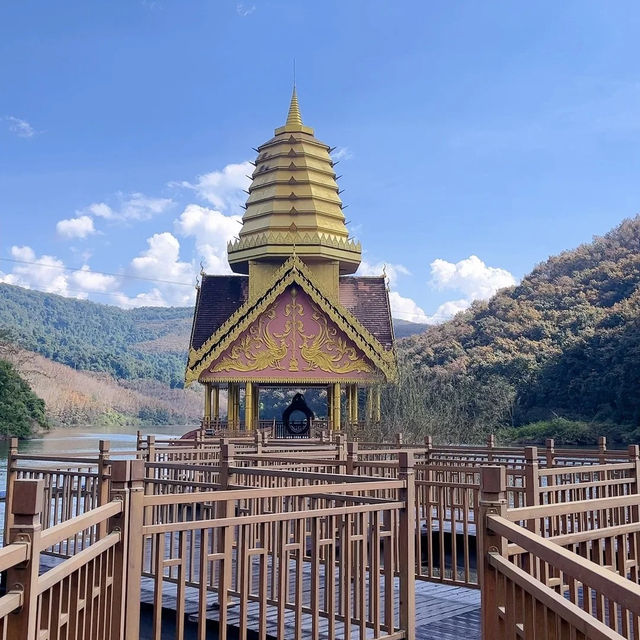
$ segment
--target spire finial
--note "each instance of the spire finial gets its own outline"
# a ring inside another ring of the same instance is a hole
[[[301,126],[303,125],[300,111],[298,101],[295,83],[294,84],[293,91],[289,110],[286,123],[286,126]]]

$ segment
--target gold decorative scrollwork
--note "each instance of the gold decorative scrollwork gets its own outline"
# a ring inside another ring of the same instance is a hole
[[[299,355],[306,364],[304,371],[308,372],[317,370],[336,374],[359,373],[374,373],[373,366],[359,354],[354,345],[342,336],[336,327],[329,324],[329,318],[316,306],[310,301],[312,313],[308,321],[313,321],[317,328],[313,333],[305,333],[310,327],[305,325],[305,306],[299,301],[297,288],[293,285],[289,290],[290,300],[284,307],[285,322],[282,331],[278,333],[271,330],[270,325],[277,316],[277,301],[273,303],[259,319],[210,369],[211,373],[227,371],[249,372],[270,369],[283,370],[282,360],[289,354],[289,372],[296,372],[300,370]]]
[[[339,336],[336,328],[329,326],[327,317],[316,307],[312,305],[313,312],[312,319],[318,324],[318,333],[314,336],[304,336],[300,351],[301,356],[307,363],[306,371],[311,371],[317,369],[328,372],[342,374],[354,372],[373,373],[372,368],[343,337]]]
[[[269,328],[271,323],[276,317],[276,304],[273,304],[249,329],[246,335],[240,338],[238,342],[231,347],[229,353],[211,367],[210,371],[215,372],[228,371],[232,370],[246,372],[261,370],[272,367],[277,370],[282,370],[281,361],[287,354],[287,347],[284,340],[276,341]]]

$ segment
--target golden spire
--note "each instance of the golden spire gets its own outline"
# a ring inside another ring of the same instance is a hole
[[[292,95],[286,123],[285,125],[276,129],[274,134],[278,135],[284,133],[297,133],[302,132],[313,136],[314,132],[313,129],[303,124],[299,105],[295,83],[294,83]]]
[[[295,85],[294,85],[288,114],[286,122],[286,126],[297,126],[299,127],[303,125]]]

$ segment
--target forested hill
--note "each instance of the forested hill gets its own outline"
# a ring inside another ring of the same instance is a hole
[[[193,310],[189,308],[142,308],[127,310],[86,301],[66,298],[0,283],[0,328],[8,329],[21,347],[38,353],[54,361],[77,369],[109,373],[117,379],[155,379],[174,387],[182,385]]]
[[[466,380],[487,389],[512,389],[509,411],[516,424],[558,416],[567,418],[640,426],[640,220],[639,216],[626,221],[603,237],[554,257],[539,265],[517,286],[500,291],[489,302],[478,302],[449,322],[430,328],[424,333],[401,341],[399,350],[405,361],[428,379]]]

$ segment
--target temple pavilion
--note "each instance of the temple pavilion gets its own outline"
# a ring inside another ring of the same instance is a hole
[[[232,430],[251,430],[260,426],[259,393],[269,388],[326,389],[329,429],[340,430],[345,422],[380,421],[380,386],[396,378],[397,367],[386,277],[363,277],[354,275],[361,261],[361,245],[349,237],[329,146],[315,138],[313,129],[303,124],[295,88],[285,125],[276,129],[273,137],[258,148],[239,236],[228,245],[228,260],[234,275],[202,275],[195,308],[185,383],[199,381],[205,388],[204,423]],[[220,390],[227,388],[227,416],[221,415]]]

